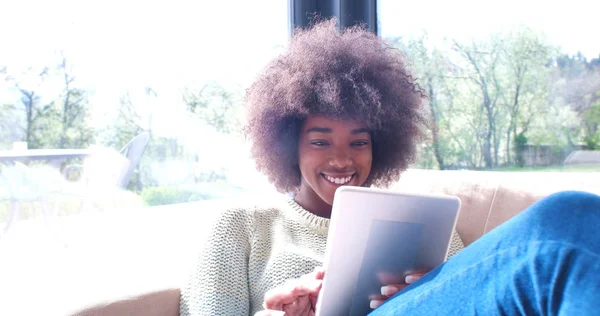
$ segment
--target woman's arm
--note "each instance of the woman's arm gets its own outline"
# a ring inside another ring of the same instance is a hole
[[[249,315],[248,263],[251,246],[252,232],[252,225],[247,211],[238,209],[224,211],[213,227],[209,234],[207,242],[200,255],[193,272],[187,283],[182,289],[180,303],[180,316],[219,315]]]

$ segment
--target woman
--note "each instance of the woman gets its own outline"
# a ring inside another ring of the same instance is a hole
[[[253,145],[252,151],[258,170],[264,173],[280,192],[295,192],[295,198],[263,207],[227,210],[217,222],[188,285],[182,290],[181,315],[252,315],[261,310],[265,293],[291,279],[310,272],[322,264],[334,192],[341,185],[366,186],[384,186],[398,179],[400,174],[414,160],[416,143],[422,139],[426,121],[422,113],[424,93],[415,83],[400,52],[387,46],[380,38],[359,28],[350,29],[341,34],[336,30],[335,21],[326,21],[296,35],[285,52],[267,66],[266,70],[246,92],[247,132]],[[464,246],[458,235],[454,233],[451,254]]]
[[[247,92],[248,122],[247,131],[253,144],[252,152],[258,169],[266,174],[280,192],[295,192],[294,198],[267,206],[225,211],[216,223],[189,282],[181,293],[181,315],[313,315],[317,297],[325,271],[321,270],[334,191],[341,185],[366,186],[385,186],[396,180],[414,158],[416,144],[422,139],[427,121],[422,113],[424,94],[407,69],[405,57],[377,37],[359,28],[338,32],[333,21],[325,21],[295,36],[286,52],[272,62]],[[580,313],[600,308],[594,295],[600,290],[600,253],[600,240],[594,232],[600,220],[600,196],[568,192],[549,197],[484,236],[439,267],[422,277],[423,273],[408,275],[404,284],[391,284],[382,288],[382,295],[371,302],[376,314],[517,314]],[[451,244],[451,255],[464,246],[455,232]],[[564,216],[563,210],[570,210],[575,216]]]

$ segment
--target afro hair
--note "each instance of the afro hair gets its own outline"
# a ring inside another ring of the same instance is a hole
[[[300,128],[308,116],[321,115],[333,119],[351,119],[364,121],[371,131],[373,146],[373,164],[366,185],[386,186],[399,179],[400,174],[415,160],[417,143],[424,139],[429,120],[424,110],[425,92],[421,89],[412,75],[405,55],[359,25],[339,31],[335,19],[320,21],[310,28],[298,31],[291,41],[287,50],[268,64],[265,70],[247,90],[245,100],[247,123],[245,130],[252,143],[252,155],[260,172],[264,173],[280,192],[292,192],[297,190],[301,182],[301,176],[298,164],[298,145]]]

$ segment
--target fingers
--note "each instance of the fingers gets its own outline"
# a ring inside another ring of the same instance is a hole
[[[316,267],[313,272],[304,275],[299,278],[291,280],[280,286],[267,292],[264,297],[263,307],[268,310],[283,310],[285,307],[289,309],[295,308],[293,304],[297,304],[300,297],[303,300],[301,305],[303,310],[305,305],[311,307],[316,304],[317,296],[321,288],[325,271],[322,267]]]
[[[381,299],[377,299],[375,300],[371,300],[370,303],[370,307],[371,309],[375,309],[379,307],[379,306],[385,302],[386,301]]]
[[[300,315],[308,315],[312,308],[312,306],[310,302],[309,296],[305,296],[301,298],[301,305],[302,303],[305,307],[302,314]]]
[[[416,271],[412,272],[404,277],[404,283],[400,284],[389,284],[381,288],[381,297],[375,297],[371,298],[370,305],[371,308],[374,309],[378,307],[382,304],[388,299],[393,296],[407,287],[411,284],[415,282],[429,271]]]
[[[316,292],[309,295],[310,304],[312,308],[311,307],[311,311],[312,315],[314,315],[314,311],[316,308],[316,306],[318,298],[318,294],[320,290],[320,287]],[[325,270],[323,267],[316,267],[314,271],[313,271],[315,279],[320,280],[324,280]]]
[[[325,273],[325,269],[322,267],[316,267],[314,271],[313,272],[315,276],[316,279],[322,280],[324,277]]]
[[[415,282],[428,272],[416,272],[414,273],[408,274],[405,278],[405,283],[407,284],[411,284]]]
[[[391,297],[409,285],[407,284],[391,284],[389,285],[383,286],[381,289],[381,296],[371,297],[370,306],[370,308],[374,309],[380,306],[384,302]]]
[[[293,302],[289,304],[284,305],[283,307],[283,311],[285,311],[287,315],[306,315],[311,306],[310,305],[308,298],[308,296],[300,296]]]
[[[407,284],[392,284],[388,285],[381,287],[381,295],[382,295],[389,298],[390,297],[394,295],[409,285]]]
[[[322,280],[308,279],[303,279],[299,279],[290,281],[282,286],[269,291],[265,294],[264,303],[265,308],[269,309],[280,310],[282,309],[283,305],[293,303],[299,296],[307,296],[318,293],[322,284]]]
[[[405,277],[405,283],[403,284],[390,284],[382,287],[381,290],[381,294],[384,296],[390,297],[394,295],[405,288],[409,285],[415,282],[424,275],[427,273],[425,272],[417,272],[410,274]]]

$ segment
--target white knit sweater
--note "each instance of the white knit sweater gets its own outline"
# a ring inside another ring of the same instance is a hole
[[[231,209],[224,212],[214,226],[188,283],[182,289],[180,315],[185,316],[210,315],[253,315],[262,308],[263,297],[266,292],[290,279],[313,271],[315,267],[322,265],[328,232],[329,219],[319,217],[307,211],[290,199],[271,207],[244,209]],[[450,256],[464,247],[457,233],[453,234]]]

